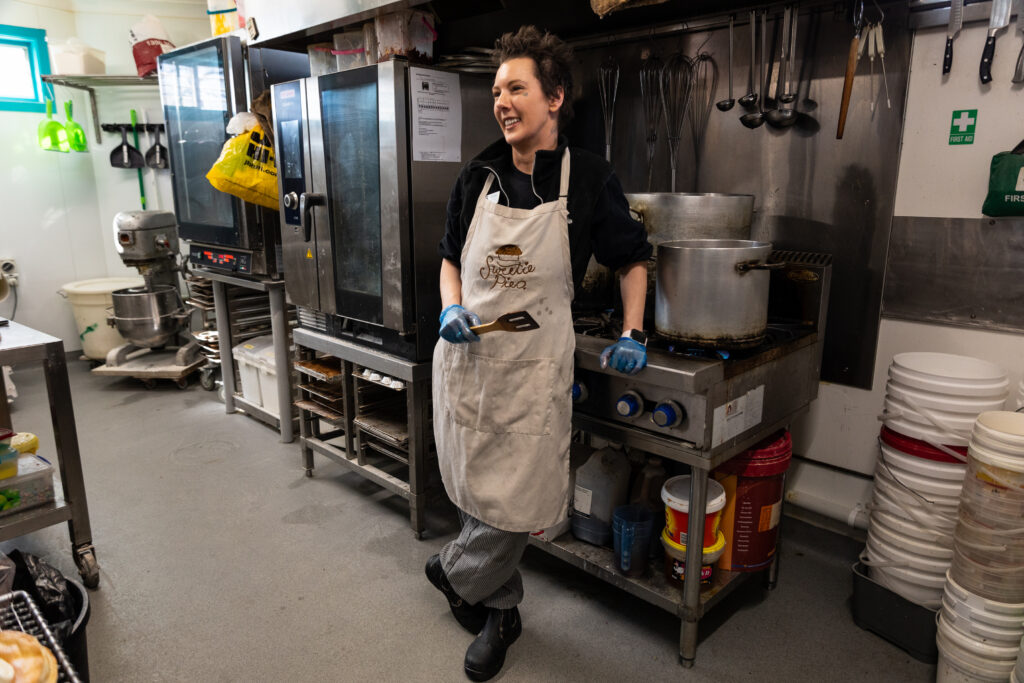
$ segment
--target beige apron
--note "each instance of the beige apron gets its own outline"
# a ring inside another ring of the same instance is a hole
[[[486,199],[494,177],[490,174],[479,197],[461,256],[462,305],[487,323],[506,313],[526,310],[539,324],[539,329],[523,332],[493,332],[482,335],[479,342],[458,345],[440,339],[434,351],[432,383],[435,437],[441,474],[449,497],[464,512],[496,528],[513,532],[534,531],[556,524],[567,515],[571,408],[570,392],[575,343],[570,306],[573,294],[568,234],[567,194],[570,168],[568,148],[562,158],[559,198],[528,210],[510,208]]]

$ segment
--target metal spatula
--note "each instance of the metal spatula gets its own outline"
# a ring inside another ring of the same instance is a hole
[[[521,332],[538,329],[539,325],[527,311],[519,311],[506,314],[501,316],[492,322],[476,326],[470,328],[475,334],[481,335],[488,332],[497,331]]]

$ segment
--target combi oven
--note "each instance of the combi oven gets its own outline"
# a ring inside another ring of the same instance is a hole
[[[252,100],[274,83],[292,80],[310,74],[307,54],[245,47],[237,36],[230,35],[206,40],[158,56],[158,74],[167,133],[174,205],[181,238],[189,241],[189,259],[191,263],[218,270],[249,275],[279,276],[279,218],[277,212],[248,203],[213,188],[206,177],[227,139],[226,124],[235,113],[248,110]]]
[[[299,324],[413,360],[427,360],[437,337],[437,317],[440,310],[438,245],[444,231],[447,199],[462,166],[500,134],[492,116],[491,78],[411,65],[398,58],[378,64],[273,86],[272,90],[286,288],[290,298],[299,308]]]

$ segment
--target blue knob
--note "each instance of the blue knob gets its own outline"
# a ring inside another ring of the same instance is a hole
[[[579,382],[573,382],[571,389],[571,398],[574,403],[579,403],[585,401],[589,395],[585,386]]]
[[[633,417],[639,414],[642,408],[642,401],[635,393],[631,392],[622,395],[618,400],[616,404],[616,412],[623,417]]]
[[[678,425],[681,421],[684,414],[684,410],[674,402],[670,401],[656,405],[652,413],[652,419],[654,423],[660,427],[669,428]]]

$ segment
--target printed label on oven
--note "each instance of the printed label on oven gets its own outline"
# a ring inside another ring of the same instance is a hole
[[[712,447],[715,447],[739,435],[760,423],[762,419],[764,394],[764,385],[760,385],[745,394],[724,404],[717,407],[714,411],[712,437]]]

